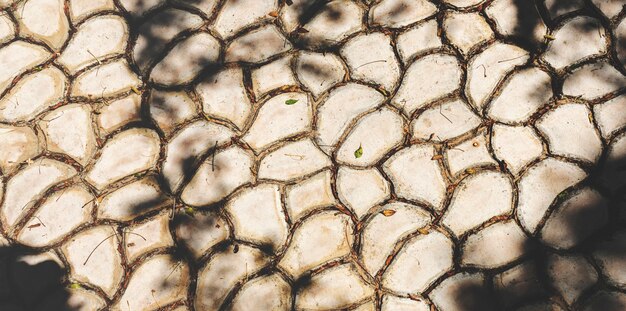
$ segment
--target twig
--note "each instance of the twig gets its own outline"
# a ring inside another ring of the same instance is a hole
[[[218,140],[217,142],[216,140],[214,148],[212,155],[212,159],[211,163],[212,171],[213,173],[215,170],[215,155],[217,151]]]
[[[174,199],[172,207],[172,210],[170,215],[170,219],[174,219],[176,208],[176,199]]]
[[[485,78],[487,77],[486,72],[486,66],[485,68],[484,64],[482,64],[478,66],[475,68],[483,67],[483,73]]]
[[[85,203],[81,208],[82,209],[88,205],[89,204],[95,201],[96,199],[96,197],[94,197],[94,198]]]
[[[41,219],[37,216],[33,215],[33,217],[35,217],[38,221],[39,219],[39,221],[41,224],[42,225],[45,227],[47,227]]]
[[[61,114],[51,119],[47,119],[47,120],[42,118],[42,121],[46,122],[50,122],[59,118],[63,116],[64,112],[63,110],[61,113]]]
[[[181,264],[180,260],[172,269],[165,279],[164,278],[164,282],[168,280],[168,279],[172,274]]]
[[[368,62],[359,66],[355,68],[355,70],[364,66],[374,63],[382,62],[386,62],[386,60],[378,60],[374,61]]]
[[[99,65],[101,65],[102,64],[100,60],[91,52],[87,49],[86,51],[96,60]]]
[[[117,232],[111,235],[110,235],[100,242],[90,253],[83,264],[84,265],[86,265],[88,261],[93,254],[99,246],[103,244],[106,241],[112,237],[117,236]]]
[[[155,292],[157,292],[153,289],[152,288],[151,293],[152,297],[154,300],[157,306],[157,309],[160,309],[161,307],[159,303],[158,302],[158,301],[154,295]]]
[[[147,241],[147,239],[143,236],[137,233],[129,231],[125,231],[122,233],[128,234],[132,234],[136,235],[140,237],[145,241]]]
[[[66,189],[63,189],[55,201],[56,202],[60,201],[59,200],[63,195]]]
[[[443,115],[442,109],[442,105],[440,105],[439,108],[439,113],[447,120],[451,123],[453,123],[444,113]]]
[[[40,162],[38,166],[38,172],[40,176],[41,174],[41,166],[44,158],[42,157],[41,157],[39,162]]]
[[[34,199],[29,201],[20,209],[23,210],[30,204],[34,202],[36,202],[36,200]]]
[[[522,55],[514,58],[502,60],[497,62],[497,63],[501,63],[510,61],[518,59],[524,57],[526,57],[526,55]]]
[[[288,156],[294,158],[296,158],[300,160],[304,159],[304,156],[303,155],[287,154],[286,153],[283,155]]]

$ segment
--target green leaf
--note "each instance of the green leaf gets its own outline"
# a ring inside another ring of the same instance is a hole
[[[72,283],[69,285],[70,289],[79,289],[83,287],[80,284],[76,283]]]
[[[355,150],[354,154],[355,158],[359,158],[362,157],[363,153],[363,149],[361,145],[358,146],[360,147],[356,150]]]
[[[298,102],[298,100],[296,99],[289,99],[285,101],[285,104],[288,105],[292,105]]]

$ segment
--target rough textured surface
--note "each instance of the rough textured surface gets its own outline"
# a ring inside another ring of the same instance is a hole
[[[422,311],[626,311],[626,111],[626,13],[623,0],[520,1],[507,0],[0,0],[0,310],[135,311],[289,310]]]

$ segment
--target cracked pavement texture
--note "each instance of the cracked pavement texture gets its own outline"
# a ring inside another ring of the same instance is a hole
[[[384,310],[449,311],[500,310],[541,310],[624,311],[626,303],[626,2],[619,0],[0,0],[0,310]]]

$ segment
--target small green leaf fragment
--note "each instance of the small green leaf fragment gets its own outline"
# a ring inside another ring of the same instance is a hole
[[[298,100],[296,99],[289,99],[285,101],[285,104],[288,105],[292,105],[298,102]]]
[[[189,215],[193,215],[195,211],[194,210],[192,207],[186,207],[185,209],[185,213]]]
[[[71,283],[69,286],[70,289],[79,289],[83,287],[80,284],[76,283]]]
[[[359,145],[359,148],[356,150],[355,150],[354,154],[355,158],[359,158],[362,157],[363,153],[363,150],[362,145]]]

